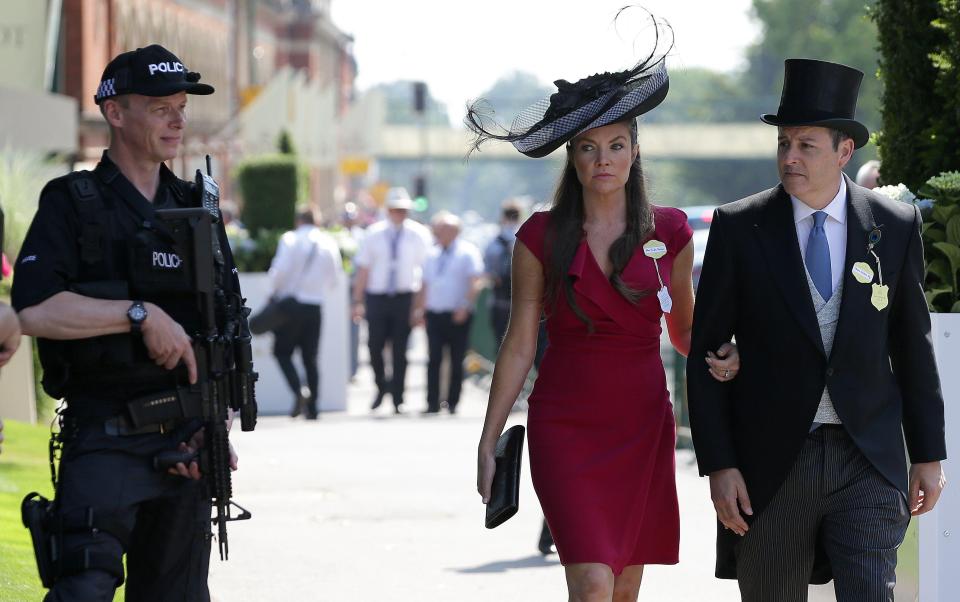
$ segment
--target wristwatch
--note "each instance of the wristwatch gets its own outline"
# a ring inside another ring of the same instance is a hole
[[[142,331],[142,325],[148,315],[148,313],[142,301],[134,301],[127,311],[127,317],[130,322],[131,332],[139,335]]]

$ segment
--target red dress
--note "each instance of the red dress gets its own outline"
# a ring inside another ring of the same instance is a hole
[[[657,296],[651,293],[634,306],[617,292],[599,267],[584,236],[569,269],[578,306],[592,319],[594,331],[591,335],[563,298],[548,309],[547,326],[549,343],[528,406],[528,443],[532,480],[563,564],[605,563],[619,576],[625,566],[678,563],[679,519],[674,460],[675,426],[660,354],[661,310]],[[672,262],[693,235],[683,212],[678,209],[655,207],[655,238],[667,245],[667,255],[658,260],[660,273],[669,290]],[[658,290],[659,284],[654,263],[639,246],[622,274],[625,282],[636,290]],[[548,212],[537,212],[524,223],[516,236],[544,263]]]

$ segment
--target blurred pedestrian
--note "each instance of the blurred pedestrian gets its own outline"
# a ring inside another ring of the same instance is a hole
[[[395,413],[400,413],[404,398],[407,343],[413,321],[413,296],[420,289],[422,278],[422,267],[432,243],[432,236],[427,228],[408,217],[413,202],[406,189],[397,187],[389,189],[386,200],[387,219],[371,225],[366,232],[354,260],[357,271],[353,288],[352,315],[356,321],[366,316],[368,328],[368,344],[371,366],[374,371],[377,392],[370,409],[378,409],[387,393],[391,394]],[[388,340],[392,343],[392,373],[388,380],[385,369],[383,353]]]
[[[16,312],[7,304],[0,302],[0,368],[6,365],[10,360],[19,347],[21,336],[20,324]]]
[[[322,304],[336,285],[342,270],[340,251],[335,241],[317,226],[318,218],[312,210],[306,209],[296,215],[296,229],[285,233],[281,238],[269,271],[274,299],[294,298],[284,322],[275,331],[273,351],[295,400],[290,415],[295,418],[305,411],[307,419],[316,419],[319,415],[318,401],[320,390],[320,377],[318,360],[322,323]],[[307,382],[303,386],[292,358],[293,352],[299,349]]]
[[[658,106],[668,92],[665,59],[651,55],[626,71],[596,75],[572,84],[559,80],[557,93],[520,113],[507,135],[492,132],[473,108],[467,114],[478,144],[491,137],[509,141],[524,154],[540,158],[565,145],[566,159],[551,211],[534,213],[518,231],[513,260],[513,289],[510,322],[497,360],[478,453],[477,486],[485,504],[489,501],[495,468],[494,447],[534,359],[541,311],[546,309],[549,343],[528,406],[528,441],[531,476],[565,569],[570,600],[637,600],[644,564],[678,563],[679,515],[674,474],[675,426],[659,349],[661,317],[665,315],[671,341],[682,354],[688,351],[693,309],[691,231],[681,210],[651,205],[646,195],[639,153],[636,117]],[[736,360],[725,369],[736,370]]]
[[[482,285],[483,263],[479,250],[470,242],[460,239],[461,221],[457,216],[441,210],[430,220],[437,243],[430,252],[424,266],[423,285],[418,295],[415,310],[425,309],[425,319],[428,342],[427,405],[426,414],[434,414],[440,411],[442,397],[446,401],[449,412],[455,414],[459,400],[463,378],[463,363],[467,348],[472,317],[477,297]],[[449,390],[444,397],[440,391],[440,370],[445,351],[449,353]]]
[[[511,199],[501,205],[500,228],[498,234],[487,246],[484,253],[485,271],[491,286],[489,302],[491,324],[497,349],[502,343],[509,319],[511,291],[511,265],[516,233],[520,226],[522,209],[519,203]]]
[[[344,256],[345,263],[348,267],[349,286],[346,294],[352,296],[353,287],[356,279],[357,271],[355,263],[355,256],[366,231],[360,221],[360,215],[356,204],[352,202],[346,202],[341,216],[341,225],[345,229],[350,248],[348,253],[345,244],[341,240],[341,252]],[[359,367],[359,338],[360,324],[350,316],[349,321],[350,353],[350,378],[351,382],[355,377]]]
[[[0,368],[6,365],[19,347],[21,335],[20,323],[16,313],[11,307],[0,301]],[[3,270],[0,274],[0,279],[9,278],[12,272],[7,264],[6,256],[1,253],[3,264]],[[0,207],[0,249],[3,249],[4,233],[4,213]],[[2,431],[2,422],[0,422],[0,431]],[[0,442],[2,442],[2,434],[0,434]]]
[[[880,169],[880,162],[877,160],[869,160],[861,166],[856,175],[856,184],[869,189],[873,189],[879,187]]]

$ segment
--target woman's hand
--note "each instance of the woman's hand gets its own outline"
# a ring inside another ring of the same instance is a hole
[[[495,470],[495,460],[493,448],[488,448],[481,445],[478,451],[477,490],[481,496],[484,504],[488,503],[490,499],[491,491]]]
[[[708,351],[706,361],[710,368],[710,374],[717,380],[721,382],[726,382],[735,378],[740,368],[740,360],[737,346],[732,343],[728,342],[720,346],[716,353]]]

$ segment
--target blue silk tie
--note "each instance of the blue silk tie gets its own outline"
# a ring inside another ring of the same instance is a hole
[[[813,214],[814,226],[810,233],[807,243],[805,257],[805,264],[813,282],[823,299],[828,302],[832,295],[832,276],[830,250],[828,241],[824,226],[827,215],[824,211],[818,211]]]

